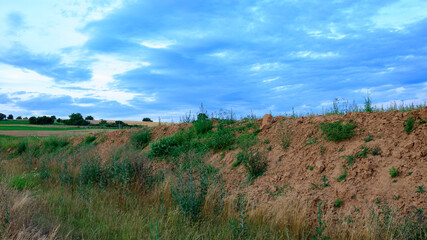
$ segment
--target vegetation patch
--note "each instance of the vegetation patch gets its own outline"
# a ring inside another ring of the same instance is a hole
[[[322,123],[320,126],[321,129],[326,136],[326,140],[331,141],[340,142],[353,137],[354,135],[354,128],[356,128],[356,123],[354,122],[349,122],[345,124],[344,124],[342,120],[340,120],[333,123]]]
[[[149,130],[148,129],[144,129],[136,132],[131,135],[130,140],[132,144],[135,148],[142,149],[146,147],[149,143],[150,142],[151,134]]]

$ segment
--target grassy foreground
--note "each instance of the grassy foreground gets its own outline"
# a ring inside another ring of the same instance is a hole
[[[266,166],[263,155],[249,150],[257,140],[258,124],[250,119],[237,123],[231,119],[219,120],[216,131],[212,131],[214,122],[201,116],[189,129],[183,129],[174,135],[152,141],[150,129],[139,130],[131,136],[128,143],[114,145],[107,157],[101,157],[97,146],[107,140],[102,135],[88,136],[75,145],[70,139],[62,137],[0,139],[0,236],[4,239],[192,239],[406,239],[423,239],[427,232],[423,214],[401,218],[390,206],[384,205],[351,224],[338,222],[325,218],[320,203],[317,212],[317,219],[310,218],[308,205],[291,196],[285,199],[273,209],[267,206],[255,206],[248,201],[244,194],[233,194],[226,191],[224,181],[218,170],[204,161],[209,154],[240,148],[241,152],[238,164],[244,164],[248,177],[248,184],[264,173]],[[149,144],[150,151],[141,151]]]

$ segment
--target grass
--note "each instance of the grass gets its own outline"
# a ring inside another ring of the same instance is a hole
[[[9,126],[1,125],[0,128],[0,130],[15,131],[60,131],[71,130],[75,130],[88,129],[83,127],[82,128],[78,127],[42,127],[24,126]]]
[[[136,132],[131,135],[130,140],[133,146],[137,148],[142,149],[146,147],[149,144],[151,136],[150,132],[148,129],[144,129]]]
[[[344,173],[343,173],[337,178],[337,182],[340,182],[346,179],[347,172],[345,169]]]
[[[29,120],[6,120],[8,121],[3,120],[1,122],[0,120],[0,125],[12,125],[21,124],[19,125],[23,124],[21,125],[25,124],[29,124]]]
[[[334,202],[334,207],[337,208],[341,207],[343,201],[341,199],[337,198]]]

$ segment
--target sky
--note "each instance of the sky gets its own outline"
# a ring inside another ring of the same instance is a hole
[[[319,112],[330,107],[335,99],[362,104],[368,92],[374,104],[387,106],[391,102],[420,104],[427,102],[427,0],[333,0],[329,1],[311,0],[179,0],[105,0],[36,0],[0,0],[0,113],[27,116],[54,115],[64,117],[77,112],[100,119],[140,120],[144,117],[177,122],[186,112],[198,113],[201,102],[208,112],[231,111],[237,116],[246,116],[252,112],[259,117],[266,113],[277,115],[295,111],[300,113]]]

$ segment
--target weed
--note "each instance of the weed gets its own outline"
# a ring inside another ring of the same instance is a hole
[[[270,191],[271,190],[266,190],[266,191],[270,196],[275,197],[280,196],[287,193],[288,189],[289,190],[295,189],[293,187],[288,184],[285,184],[280,187],[278,186],[274,186],[275,190],[274,192]]]
[[[258,177],[263,175],[263,174],[267,169],[267,164],[266,157],[262,154],[259,152],[250,152],[248,156],[248,160],[244,162],[246,170],[248,174],[248,177],[251,181]]]
[[[249,157],[249,154],[246,152],[239,152],[237,156],[237,158],[235,162],[233,162],[231,170],[232,169],[233,169],[237,167],[242,163],[248,161]]]
[[[190,218],[194,222],[198,220],[201,214],[201,210],[207,194],[208,186],[208,176],[203,172],[200,173],[199,179],[195,179],[194,173],[191,168],[187,173],[181,172],[175,185],[171,185],[171,191],[173,200],[178,204],[178,208],[182,213]]]
[[[326,150],[322,144],[320,147],[320,152],[323,153],[326,151]]]
[[[414,192],[417,193],[421,193],[419,194],[423,193],[427,192],[427,190],[426,192],[423,188],[424,185],[420,185],[422,186],[415,186],[419,189],[418,190]]]
[[[340,120],[333,123],[322,123],[320,126],[321,129],[326,136],[327,141],[332,141],[339,142],[353,137],[354,133],[354,128],[356,128],[356,124],[354,122],[350,122],[346,124],[342,124],[342,120]]]
[[[272,149],[271,145],[270,147],[269,145],[267,148],[268,151],[271,151]]]
[[[392,178],[396,177],[397,175],[398,177],[398,173],[399,173],[393,165],[389,170],[389,173]]]
[[[343,155],[345,156],[340,156],[343,158],[347,160],[347,166],[352,166],[356,159],[357,158],[353,155]]]
[[[412,175],[413,171],[409,172],[408,171],[408,175]]]
[[[313,144],[315,144],[320,143],[317,141],[318,137],[316,137],[312,138],[310,135],[306,141],[305,146]]]
[[[359,158],[366,158],[370,148],[362,146],[361,149],[363,149],[362,151],[354,153],[353,155],[347,155],[341,156],[342,158],[347,159],[347,166],[352,166],[356,159]]]
[[[378,146],[377,146],[373,148],[371,152],[371,154],[375,156],[383,154],[382,153],[382,151],[380,147]]]
[[[143,129],[132,134],[130,138],[130,140],[132,144],[135,148],[143,149],[144,148],[149,144],[151,135],[149,130],[147,129]]]
[[[380,205],[382,202],[381,198],[377,197],[373,202],[378,205]]]
[[[238,196],[239,200],[238,207],[239,215],[238,219],[234,219],[232,218],[229,222],[231,228],[233,233],[234,239],[246,239],[248,234],[249,227],[248,226],[249,221],[248,218],[249,216],[247,210],[247,201],[244,195],[240,195]]]
[[[238,146],[243,150],[247,150],[251,148],[251,147],[257,143],[257,139],[255,135],[248,133],[250,134],[242,134],[242,135],[238,137],[237,142],[238,142]]]
[[[320,201],[318,207],[318,211],[317,215],[318,225],[319,225],[316,229],[317,236],[312,236],[313,240],[325,240],[329,239],[328,237],[323,235],[323,233],[327,227],[325,224],[325,220],[322,220],[322,211],[321,209],[322,201]]]
[[[161,240],[161,235],[159,231],[158,230],[158,221],[157,219],[154,228],[151,221],[150,222],[150,236],[149,240]]]
[[[343,201],[338,198],[334,201],[334,207],[337,208],[341,207]]]
[[[409,134],[411,132],[415,129],[414,126],[414,118],[412,117],[408,117],[403,125],[406,133]]]
[[[368,93],[367,96],[365,99],[365,103],[364,108],[365,112],[367,112],[372,113],[373,111],[372,105],[372,101]]]
[[[401,196],[399,195],[393,195],[393,199],[395,200],[399,200]]]
[[[268,140],[264,140],[263,143],[266,144],[270,143],[270,140],[266,139]]]
[[[85,138],[85,143],[88,144],[89,144],[95,141],[97,138],[96,136],[92,136],[90,135]]]
[[[313,171],[314,167],[313,169],[313,166],[310,166],[307,168],[311,171]]]
[[[368,133],[368,136],[365,138],[364,139],[365,142],[369,142],[374,140],[372,136]]]
[[[345,170],[343,174],[342,174],[337,178],[337,182],[340,182],[346,179],[346,177],[347,171]]]
[[[318,189],[322,190],[327,187],[332,185],[329,184],[329,180],[326,177],[326,175],[322,175],[322,180],[321,178],[322,183],[323,184],[319,186],[319,185],[312,183],[311,182],[312,186],[311,189]]]
[[[4,215],[2,219],[2,222],[0,230],[0,236],[3,240],[4,234],[5,234],[10,223],[10,213],[8,207],[7,200],[5,203],[5,211]]]
[[[68,145],[69,143],[67,139],[63,139],[55,137],[49,137],[43,141],[44,151],[49,152],[53,152]]]
[[[292,128],[291,123],[289,120],[285,120],[285,121],[281,123],[280,136],[281,145],[284,150],[286,150],[290,146],[292,139]]]

